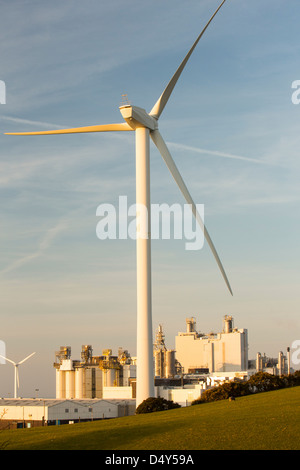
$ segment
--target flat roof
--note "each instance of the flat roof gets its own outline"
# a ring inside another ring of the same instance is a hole
[[[110,400],[104,399],[67,399],[31,398],[33,399],[27,398],[17,398],[19,399],[11,398],[0,398],[0,406],[47,406],[49,407],[68,402],[80,404],[84,406],[89,406],[98,403],[102,402],[114,404],[118,404],[131,403],[135,402],[135,399],[108,399]]]

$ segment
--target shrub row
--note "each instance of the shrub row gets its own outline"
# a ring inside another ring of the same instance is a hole
[[[233,381],[225,383],[204,391],[199,399],[193,400],[192,405],[226,399],[233,397],[235,398],[242,396],[284,388],[296,386],[300,386],[300,371],[297,371],[293,374],[278,376],[263,372],[259,372],[251,376],[248,381],[243,381],[236,379]]]

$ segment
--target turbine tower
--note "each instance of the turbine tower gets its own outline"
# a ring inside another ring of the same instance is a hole
[[[226,0],[223,0],[198,37],[174,74],[160,97],[155,104],[150,113],[139,107],[126,104],[119,107],[125,122],[114,124],[99,125],[50,131],[9,133],[11,135],[51,135],[77,133],[123,131],[135,131],[136,157],[136,207],[146,209],[139,212],[140,227],[137,231],[136,247],[137,257],[137,385],[136,406],[149,397],[154,396],[153,347],[152,331],[151,256],[150,183],[150,137],[158,149],[170,172],[187,202],[191,205],[193,214],[203,230],[205,238],[208,243],[231,295],[232,291],[224,269],[210,237],[198,212],[191,196],[160,133],[158,129],[158,121],[186,64],[191,55],[207,28]]]
[[[1,357],[14,365],[14,396],[15,400],[18,396],[19,382],[19,374],[18,367],[35,354],[35,352],[34,352],[28,356],[21,361],[17,363],[3,356],[0,356]]]

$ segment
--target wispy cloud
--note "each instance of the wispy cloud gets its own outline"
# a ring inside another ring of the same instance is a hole
[[[47,128],[55,128],[59,129],[64,127],[54,124],[46,122],[40,121],[36,121],[18,118],[16,117],[11,117],[3,115],[2,114],[1,119],[8,121],[16,123],[24,124],[28,125],[39,126]]]
[[[1,271],[0,270],[0,274],[5,274],[13,271],[32,261],[33,260],[38,258],[43,255],[46,250],[50,247],[54,240],[62,231],[66,230],[67,226],[66,221],[60,221],[57,225],[48,230],[40,242],[35,252],[31,253],[20,258],[12,263]]]

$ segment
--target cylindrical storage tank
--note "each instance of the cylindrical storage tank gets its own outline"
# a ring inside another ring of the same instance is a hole
[[[65,397],[65,371],[59,370],[61,369],[56,369],[56,398],[59,399],[64,399]]]
[[[112,387],[115,385],[116,375],[116,369],[110,368],[112,369],[104,369],[104,386],[107,387]]]
[[[67,399],[73,399],[75,396],[75,371],[73,370],[71,371],[67,371],[65,372],[66,376],[65,383],[66,390],[65,397]]]
[[[76,369],[75,370],[75,398],[78,399],[82,399],[84,398],[83,387],[83,381],[84,369],[80,367]]]
[[[165,359],[166,357],[165,366],[165,375],[168,379],[168,377],[173,377],[175,374],[175,351],[173,350],[167,350],[165,353]]]
[[[287,372],[289,376],[290,373],[290,349],[291,348],[287,347],[287,365],[288,369]]]
[[[262,360],[261,353],[257,353],[256,360],[256,368],[257,372],[262,371]]]
[[[280,350],[278,357],[278,373],[280,377],[283,373],[283,354]]]
[[[158,377],[164,377],[163,370],[164,372],[164,357],[163,350],[159,349],[154,351],[155,372],[155,376]]]

